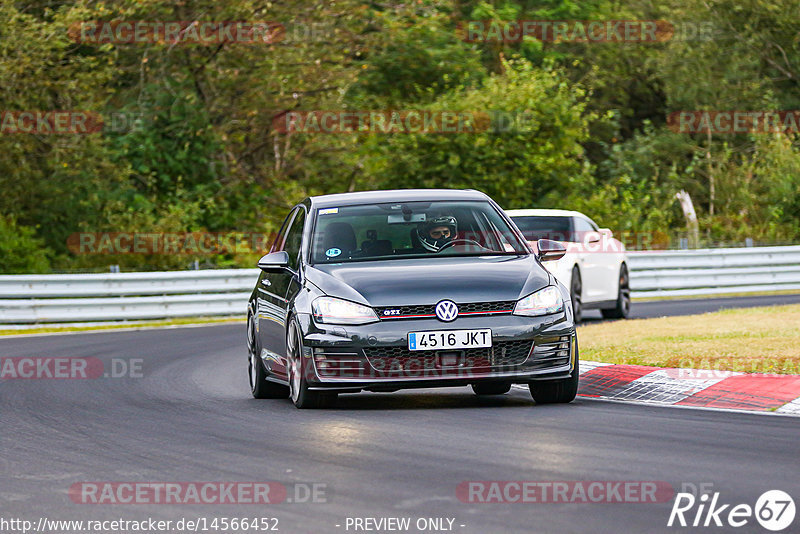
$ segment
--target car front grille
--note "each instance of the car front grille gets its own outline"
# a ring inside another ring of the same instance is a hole
[[[381,320],[389,320],[410,319],[431,317],[435,317],[435,304],[431,305],[422,305],[387,307],[377,307],[375,310]],[[494,302],[462,303],[457,303],[459,311],[459,316],[470,315],[509,315],[513,311],[516,301],[496,301]]]
[[[496,372],[548,370],[562,367],[570,364],[570,336],[565,336],[538,337],[533,340],[498,341],[490,348],[478,348],[455,350],[425,351],[410,351],[406,346],[368,347],[362,349],[348,348],[313,348],[313,355],[315,366],[320,377],[339,378],[404,378],[425,377],[460,378]]]
[[[390,375],[406,372],[428,371],[449,368],[446,364],[442,365],[441,355],[447,354],[457,356],[459,364],[450,367],[464,369],[480,369],[487,370],[512,367],[522,365],[529,357],[533,343],[529,341],[520,341],[496,342],[492,348],[477,348],[457,350],[427,351],[411,351],[402,346],[390,347],[371,347],[363,349],[371,367],[378,373]]]

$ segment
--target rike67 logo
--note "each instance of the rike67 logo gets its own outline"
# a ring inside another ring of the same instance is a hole
[[[753,519],[765,529],[775,532],[783,531],[793,523],[796,512],[795,503],[790,495],[780,490],[771,490],[762,494],[756,501],[754,507],[743,503],[735,505],[721,502],[719,491],[712,494],[705,493],[697,497],[691,493],[677,493],[670,515],[667,526],[694,527],[728,527],[739,528],[752,523]]]

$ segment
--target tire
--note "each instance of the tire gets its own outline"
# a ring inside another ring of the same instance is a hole
[[[501,382],[492,382],[488,383],[478,383],[471,386],[475,394],[480,396],[497,395],[501,395],[510,391],[511,383]]]
[[[576,353],[575,367],[570,378],[547,381],[539,381],[529,383],[529,389],[533,398],[537,404],[546,404],[569,403],[575,399],[577,393],[579,381],[579,360]]]
[[[324,408],[333,406],[337,398],[337,394],[309,390],[308,384],[306,379],[308,360],[302,357],[302,336],[297,322],[292,319],[287,330],[287,357],[289,385],[289,398],[298,409],[309,409]]]
[[[629,278],[627,266],[623,263],[620,268],[617,302],[615,308],[605,309],[601,310],[603,317],[609,319],[620,319],[627,318],[630,312],[631,300],[629,284]]]
[[[576,324],[580,323],[582,319],[582,282],[579,268],[577,265],[573,267],[571,279],[571,288],[570,292],[573,310],[574,322]]]
[[[249,383],[253,397],[258,399],[273,398],[287,398],[289,395],[289,390],[287,386],[267,380],[267,373],[263,363],[259,356],[260,351],[256,334],[253,316],[249,314],[247,322],[248,366]]]

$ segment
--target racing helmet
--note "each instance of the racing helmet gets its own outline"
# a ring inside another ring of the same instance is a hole
[[[443,246],[455,238],[457,231],[457,221],[455,217],[451,216],[439,216],[427,220],[419,224],[416,230],[420,243],[425,249],[432,252],[436,252]],[[445,227],[449,232],[440,232],[439,227]],[[436,229],[436,235],[432,236],[431,231]]]

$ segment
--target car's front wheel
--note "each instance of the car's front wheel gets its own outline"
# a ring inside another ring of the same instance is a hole
[[[289,394],[289,390],[286,386],[267,380],[267,373],[262,362],[260,361],[258,340],[256,335],[254,317],[250,315],[247,322],[248,366],[249,383],[253,397],[260,399],[269,398],[287,398]]]
[[[489,383],[480,383],[472,384],[473,393],[480,396],[495,395],[501,395],[509,392],[512,384],[505,382],[491,382]]]
[[[578,390],[579,378],[579,361],[576,353],[574,369],[570,378],[556,380],[542,381],[538,381],[529,383],[529,389],[533,398],[537,404],[546,404],[567,403],[572,402],[575,398]]]
[[[601,312],[604,318],[614,318],[618,319],[628,317],[630,311],[631,301],[629,282],[629,276],[627,266],[623,263],[620,269],[618,288],[618,294],[616,306],[610,309],[602,309]]]
[[[310,362],[303,358],[302,336],[296,321],[292,320],[287,331],[287,360],[290,398],[296,407],[300,409],[329,407],[336,403],[337,394],[310,390],[306,378]]]

